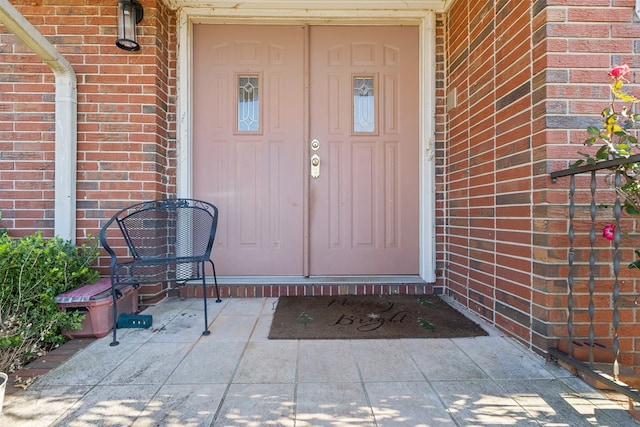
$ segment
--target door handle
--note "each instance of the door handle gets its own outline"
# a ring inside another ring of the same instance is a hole
[[[320,158],[318,154],[313,154],[311,157],[311,177],[315,179],[319,177],[320,175]]]
[[[317,152],[320,147],[320,142],[314,138],[311,142],[311,150],[315,153],[311,157],[311,165],[310,169],[312,178],[317,179],[320,175],[320,158]]]

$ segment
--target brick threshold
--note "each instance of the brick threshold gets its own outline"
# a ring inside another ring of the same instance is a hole
[[[218,285],[221,298],[253,298],[289,296],[314,296],[353,295],[424,294],[442,293],[441,289],[436,287],[431,283],[427,283],[417,276],[322,276],[302,277],[298,276],[256,277],[231,277],[227,276],[218,278]],[[193,282],[179,289],[179,297],[184,298],[202,297],[202,286]],[[207,297],[215,297],[215,286],[207,286]],[[207,280],[208,285],[213,285],[213,278]]]
[[[300,285],[317,284],[332,285],[340,284],[344,285],[367,284],[425,284],[426,282],[417,275],[358,275],[324,276],[281,276],[218,276],[218,285],[243,285],[251,284],[274,285]],[[213,277],[208,275],[207,282],[213,283]]]

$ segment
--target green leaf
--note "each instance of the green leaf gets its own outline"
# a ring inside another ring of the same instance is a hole
[[[626,204],[625,202],[625,212],[633,216],[640,216],[640,210],[639,210],[632,204]]]
[[[609,158],[608,147],[609,146],[603,145],[596,153],[595,155],[596,159],[602,160],[606,160]],[[596,162],[592,163],[595,164],[595,163]]]
[[[426,330],[435,331],[437,328],[437,326],[426,320],[421,318],[417,318],[419,319],[417,320],[421,327]]]
[[[634,268],[639,268],[640,270],[640,259],[637,260],[629,264],[628,267],[629,268],[633,269]],[[637,258],[640,258],[640,251],[636,250],[634,251]]]
[[[581,165],[584,163],[584,160],[580,159],[574,162],[574,163],[570,165],[570,169],[579,167]]]
[[[299,315],[296,322],[304,325],[312,324],[313,320],[307,313],[303,313]]]
[[[433,307],[435,304],[427,299],[418,298],[420,305],[428,307]]]
[[[593,126],[588,126],[587,128],[587,132],[591,135],[598,136],[600,133],[600,129]]]

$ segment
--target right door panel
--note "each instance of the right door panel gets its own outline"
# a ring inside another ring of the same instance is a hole
[[[310,178],[310,250],[309,271],[311,275],[398,274],[419,274],[419,223],[418,58],[418,27],[334,27],[322,26],[310,28],[310,136],[319,141],[319,149],[309,152],[320,157],[320,172],[318,178]]]

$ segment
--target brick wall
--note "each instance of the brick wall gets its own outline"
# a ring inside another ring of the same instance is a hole
[[[458,1],[450,9],[447,22],[447,78],[446,91],[450,98],[455,97],[456,106],[450,105],[447,117],[446,154],[446,278],[447,293],[503,330],[527,343],[531,340],[532,252],[532,154],[531,145],[532,123],[532,28],[530,2],[514,1],[487,1],[474,2]]]
[[[561,179],[555,184],[550,183],[548,172],[564,169],[578,157],[577,151],[587,152],[590,148],[580,145],[587,138],[586,125],[601,126],[600,113],[611,101],[607,73],[612,65],[627,63],[634,71],[627,88],[639,96],[640,88],[633,82],[638,82],[640,63],[637,40],[640,35],[640,22],[634,14],[635,0],[585,2],[546,1],[546,8],[541,1],[536,4],[534,47],[536,54],[534,66],[534,95],[535,105],[533,144],[535,166],[534,187],[535,244],[536,248],[533,309],[537,318],[533,325],[534,343],[545,344],[544,337],[563,336],[567,335],[567,286],[567,191],[569,179]],[[603,178],[598,184],[595,226],[597,234],[594,251],[596,266],[594,299],[596,306],[594,327],[596,341],[609,345],[613,336],[613,300],[612,243],[600,237],[602,228],[613,221],[614,216],[611,208],[612,194]],[[637,218],[626,216],[621,223],[622,241],[620,279],[620,349],[623,362],[640,367],[637,308],[637,270],[628,270],[625,265],[634,260],[633,249],[639,247]],[[590,219],[588,177],[580,177],[577,181],[575,237],[574,336],[588,337],[589,321],[588,275]]]
[[[568,212],[567,182],[552,183],[548,173],[567,168],[586,148],[581,144],[586,138],[586,125],[600,125],[599,114],[610,100],[607,72],[612,65],[626,63],[637,70],[640,65],[637,40],[640,26],[633,14],[635,1],[548,1],[489,0],[477,2],[456,1],[446,17],[446,94],[456,94],[457,106],[447,112],[445,141],[445,212],[444,279],[446,291],[499,328],[541,353],[556,343],[555,337],[567,336]],[[624,267],[633,260],[633,248],[639,247],[636,218],[623,219],[623,266],[621,270],[621,348],[627,360],[638,359],[633,353],[639,349],[636,308],[637,273]],[[574,309],[575,337],[588,335],[588,268],[590,223],[586,180],[579,180],[576,232],[576,279]],[[609,343],[612,336],[612,252],[610,242],[600,238],[596,243],[596,340]],[[613,221],[612,209],[598,209],[596,225],[599,234],[603,225]],[[597,204],[611,203],[613,196],[601,179]]]
[[[145,17],[139,25],[140,52],[127,52],[116,47],[114,43],[117,36],[116,2],[81,0],[70,0],[64,3],[48,0],[36,2],[18,0],[11,2],[61,53],[72,65],[77,75],[78,85],[77,234],[80,241],[88,234],[96,236],[103,221],[118,208],[139,200],[161,197],[175,192],[175,14],[156,1],[142,1]],[[0,226],[8,229],[11,235],[18,236],[41,230],[48,236],[53,235],[54,157],[54,77],[50,69],[4,28],[0,26],[0,171],[0,207],[3,217]]]

